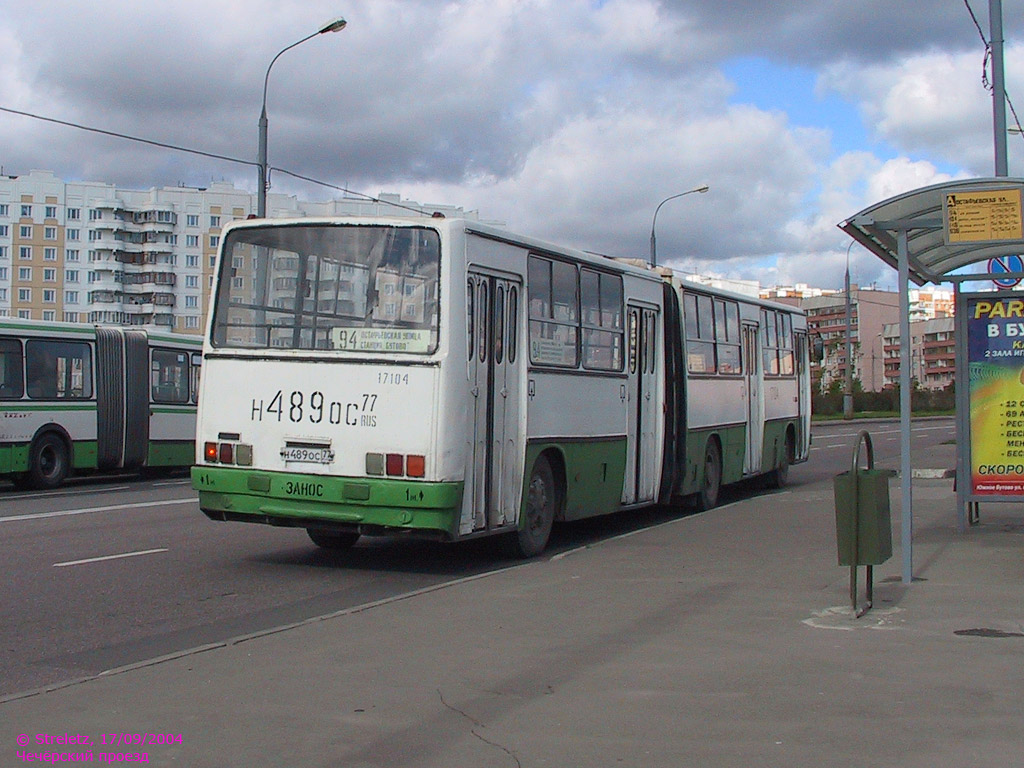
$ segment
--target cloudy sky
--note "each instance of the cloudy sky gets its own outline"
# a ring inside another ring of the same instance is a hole
[[[667,196],[707,183],[711,191],[667,202],[656,220],[659,261],[687,271],[782,284],[801,282],[840,288],[849,241],[835,225],[862,208],[903,191],[957,177],[993,174],[991,95],[983,87],[984,44],[964,0],[418,0],[95,0],[5,0],[0,25],[0,106],[253,161],[264,73],[274,54],[339,15],[349,20],[343,31],[317,37],[284,54],[273,67],[268,95],[270,165],[367,194],[391,192],[421,202],[463,206],[521,233],[614,255],[647,257],[653,210]],[[45,168],[68,180],[94,180],[136,188],[226,180],[255,191],[255,168],[110,138],[0,112],[0,165],[9,176]],[[1004,1],[1007,89],[1024,119],[1024,3]],[[890,269],[855,246],[851,255],[854,282],[892,287]],[[337,193],[276,173],[272,190],[320,201]],[[1009,175],[1024,175],[1024,137],[1010,136]],[[987,0],[969,0],[986,37],[989,29]]]

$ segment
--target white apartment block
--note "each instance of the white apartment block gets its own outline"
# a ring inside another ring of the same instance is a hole
[[[208,188],[174,187],[130,190],[99,182],[64,182],[51,172],[35,170],[24,176],[0,176],[0,317],[125,325],[154,325],[185,333],[200,334],[205,324],[216,256],[222,229],[231,220],[246,218],[256,210],[255,195],[225,183],[212,183]],[[380,195],[381,202],[345,198],[326,202],[303,202],[290,195],[268,195],[268,215],[275,217],[362,215],[395,216],[416,215],[409,207],[426,215],[438,212],[448,217],[478,218],[477,214],[453,206],[425,205],[399,199],[399,195]]]

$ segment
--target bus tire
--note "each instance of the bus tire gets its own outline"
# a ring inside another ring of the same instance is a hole
[[[547,458],[542,455],[536,461],[532,470],[527,488],[524,515],[520,528],[510,539],[512,554],[519,558],[530,558],[540,554],[547,547],[557,507],[558,494],[553,472]]]
[[[64,440],[54,432],[46,432],[36,437],[29,450],[29,468],[25,478],[28,486],[35,489],[52,489],[61,485],[68,475],[70,468],[70,459],[68,447]]]
[[[707,442],[705,449],[704,466],[704,476],[702,488],[697,495],[697,506],[700,512],[714,508],[717,504],[722,480],[722,465],[721,452],[716,438],[710,438]]]
[[[321,548],[331,550],[342,550],[351,548],[361,536],[358,532],[332,531],[314,528],[307,528],[307,533],[309,537],[315,545]]]
[[[787,432],[783,454],[781,461],[774,471],[768,473],[768,483],[769,487],[777,489],[783,488],[787,485],[789,468],[793,461],[795,451],[792,434],[793,433]]]

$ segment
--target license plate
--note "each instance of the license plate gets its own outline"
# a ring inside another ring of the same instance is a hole
[[[311,463],[328,464],[333,462],[334,458],[334,453],[330,448],[320,447],[315,448],[309,447],[287,446],[281,449],[281,457],[286,462]]]

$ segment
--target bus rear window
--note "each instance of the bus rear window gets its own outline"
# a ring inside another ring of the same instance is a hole
[[[438,280],[440,260],[439,233],[429,228],[370,225],[295,224],[233,229],[226,235],[220,265],[211,341],[216,348],[334,350],[357,353],[389,353],[430,354],[436,350],[438,339]]]

